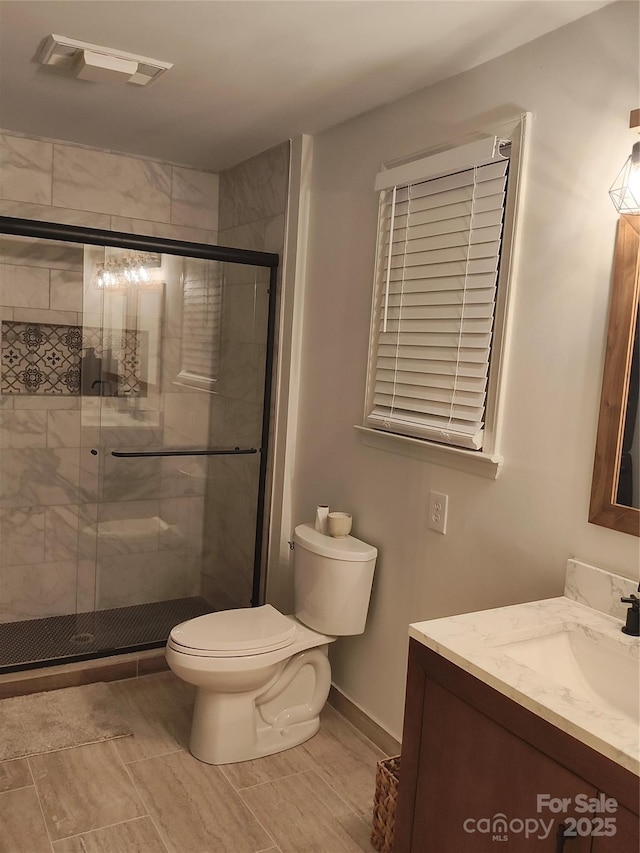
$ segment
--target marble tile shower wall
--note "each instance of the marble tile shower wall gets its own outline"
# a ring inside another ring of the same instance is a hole
[[[206,491],[204,551],[202,588],[206,596],[220,607],[248,606],[251,601],[259,458],[255,456],[230,458],[212,462],[213,486]],[[283,254],[289,177],[290,144],[285,142],[220,174],[219,243],[223,245]],[[234,411],[225,420],[225,440],[260,445],[261,438],[263,366],[265,360],[268,298],[268,272],[247,267],[235,267],[227,272],[223,302],[223,320],[222,363],[237,362],[236,354],[242,353],[245,360],[252,358],[258,369],[257,393],[252,399],[248,392],[234,395],[227,403]]]
[[[132,444],[202,444],[208,440],[210,395],[173,384],[180,350],[179,279],[168,275],[161,343],[164,365],[158,427],[128,430],[105,428],[100,437],[95,426],[85,425],[81,397],[35,394],[0,394],[0,621],[12,621],[86,610],[132,604],[199,593],[205,479],[194,469],[184,473],[174,459],[121,460],[88,453],[99,439],[103,445]],[[0,132],[0,215],[10,216],[207,243],[218,243],[218,176],[146,159]],[[18,238],[4,238],[0,245],[0,317],[1,321],[79,325],[83,317],[83,251],[61,244],[42,246],[38,252]],[[167,523],[150,534],[121,538],[97,537],[98,523],[156,517]]]

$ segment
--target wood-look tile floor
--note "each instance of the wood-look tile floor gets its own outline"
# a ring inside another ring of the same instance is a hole
[[[193,695],[192,689],[167,672],[115,683],[119,705],[134,734],[130,737],[0,763],[0,853],[230,853],[344,853],[373,850],[369,843],[376,763],[384,754],[330,706],[324,708],[320,733],[294,749],[253,761],[216,767],[196,761],[187,750]]]

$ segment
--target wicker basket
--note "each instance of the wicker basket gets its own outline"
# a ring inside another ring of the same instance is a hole
[[[393,844],[400,766],[400,756],[378,761],[376,776],[376,787],[372,823],[371,844],[380,853],[391,853]]]

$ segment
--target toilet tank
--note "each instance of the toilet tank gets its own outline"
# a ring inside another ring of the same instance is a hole
[[[350,536],[336,538],[320,533],[310,524],[302,524],[295,528],[294,543],[295,616],[303,623],[314,630],[332,636],[344,636],[364,633],[377,554],[376,548]]]

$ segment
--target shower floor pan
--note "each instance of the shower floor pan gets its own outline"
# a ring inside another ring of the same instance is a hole
[[[202,597],[189,597],[140,605],[0,624],[0,672],[7,672],[155,648],[164,645],[172,628],[178,623],[214,611],[213,607]]]

